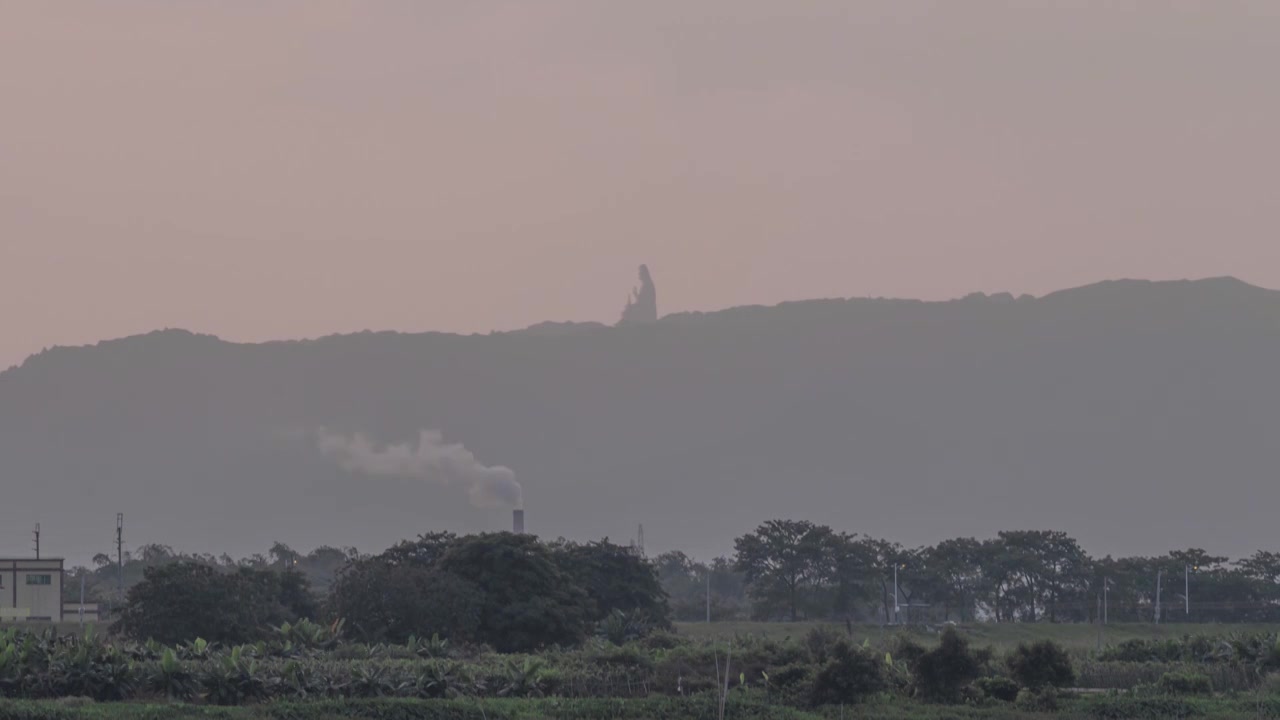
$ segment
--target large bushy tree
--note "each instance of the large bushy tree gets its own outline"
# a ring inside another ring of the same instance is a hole
[[[587,592],[592,604],[591,620],[600,621],[616,611],[640,614],[657,627],[669,628],[671,613],[667,595],[660,582],[654,566],[633,549],[605,541],[585,543],[558,542],[553,547],[557,561],[572,581]]]
[[[405,643],[410,636],[429,637],[435,635],[466,643],[478,639],[480,590],[471,582],[429,566],[391,564],[380,557],[353,562],[334,583],[330,597],[330,612],[346,621],[346,628],[351,637],[366,642]]]
[[[123,634],[140,640],[151,639],[166,643],[177,643],[197,638],[224,643],[243,643],[262,637],[272,625],[295,621],[314,613],[315,608],[305,579],[294,573],[283,573],[245,568],[229,571],[194,562],[176,562],[147,569],[143,580],[130,589],[116,629]]]
[[[735,567],[747,578],[749,595],[757,604],[758,614],[763,617],[784,613],[793,621],[799,619],[801,609],[832,572],[831,546],[833,534],[830,528],[805,521],[771,520],[762,524],[752,533],[739,537],[735,542],[736,556]]]
[[[436,564],[440,571],[468,581],[479,590],[477,608],[479,619],[477,638],[503,652],[531,651],[552,645],[572,645],[580,642],[591,633],[593,608],[590,596],[559,564],[552,550],[531,536],[506,533],[488,533],[461,537],[453,541]]]

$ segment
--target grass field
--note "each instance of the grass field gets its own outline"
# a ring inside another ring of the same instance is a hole
[[[56,701],[0,701],[0,720],[513,720],[711,720],[717,717],[714,698],[709,697],[571,701],[555,699],[427,700],[383,699],[379,700],[291,702],[228,708],[162,703],[72,704]],[[1272,698],[1088,698],[1066,698],[1055,712],[1026,711],[1007,704],[981,707],[932,705],[912,700],[873,701],[862,704],[805,711],[764,702],[756,698],[731,700],[724,717],[736,720],[1084,720],[1157,720],[1192,717],[1238,720],[1280,717],[1280,703]]]
[[[1110,624],[1102,628],[1097,625],[1062,623],[974,623],[957,626],[976,646],[990,645],[999,650],[1007,650],[1021,643],[1050,638],[1077,654],[1097,649],[1101,645],[1116,644],[1131,639],[1179,638],[1188,635],[1225,635],[1239,633],[1280,632],[1279,624]],[[724,622],[720,623],[677,623],[678,634],[696,639],[731,639],[736,636],[745,635],[781,640],[787,637],[802,638],[815,627],[824,626],[844,635],[846,625],[835,623],[809,622]],[[906,634],[922,642],[938,634],[942,627],[907,626],[853,625],[853,640],[858,643],[868,638],[872,644],[899,634]]]
[[[855,625],[850,630],[857,649],[837,641],[847,633],[844,623],[680,623],[680,639],[661,634],[619,646],[597,638],[573,649],[552,649],[534,656],[501,656],[479,649],[438,649],[439,657],[408,646],[290,647],[279,640],[235,648],[214,648],[205,656],[186,646],[162,649],[129,641],[42,636],[10,636],[0,648],[0,720],[399,720],[595,720],[674,720],[715,717],[724,645],[734,640],[726,717],[736,720],[1011,720],[1022,718],[1101,720],[1184,718],[1280,718],[1280,666],[1272,649],[1280,625],[1118,624],[1103,628],[1102,645],[1201,636],[1198,640],[1124,649],[1125,657],[1096,655],[1100,627],[1080,624],[971,624],[958,626],[973,646],[995,648],[979,671],[986,680],[1004,679],[1018,695],[1001,694],[980,683],[942,701],[926,702],[911,655],[922,651],[897,641],[903,634],[922,646],[934,645],[943,627]],[[1068,649],[1073,673],[1060,690],[1042,693],[1005,666],[1004,660],[1019,643],[1050,639]],[[1231,657],[1178,654],[1207,645],[1205,638],[1230,638]],[[866,663],[840,661],[835,646]],[[807,637],[816,627],[831,631],[825,636]],[[865,684],[852,691],[851,678]]]

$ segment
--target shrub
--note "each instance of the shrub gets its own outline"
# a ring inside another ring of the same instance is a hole
[[[895,660],[905,662],[909,667],[914,665],[926,651],[924,647],[914,641],[908,636],[899,634],[895,637],[890,650],[892,656]]]
[[[882,660],[872,654],[853,647],[847,641],[841,640],[832,647],[832,658],[815,677],[813,685],[813,701],[815,705],[854,703],[883,688]]]
[[[1203,674],[1190,672],[1168,672],[1161,676],[1158,686],[1162,692],[1174,695],[1210,695],[1214,691],[1210,678]]]
[[[772,686],[785,691],[802,685],[810,678],[810,666],[798,664],[778,667],[769,674],[769,681]]]
[[[980,678],[974,683],[987,697],[1006,702],[1012,702],[1016,700],[1020,689],[1017,683],[1008,678],[995,676]]]
[[[1075,674],[1068,654],[1062,647],[1050,640],[1042,640],[1030,645],[1020,644],[1006,659],[1006,663],[1014,679],[1024,688],[1037,689],[1048,687],[1069,687],[1075,680]]]
[[[1164,720],[1168,718],[1185,718],[1204,714],[1200,709],[1187,700],[1169,697],[1107,697],[1087,700],[1084,705],[1088,717],[1098,720]]]
[[[842,640],[841,636],[831,628],[823,625],[819,625],[811,629],[805,636],[803,642],[812,661],[818,664],[826,664],[836,644]]]
[[[655,631],[656,627],[655,621],[643,611],[639,610],[625,611],[615,608],[606,618],[597,624],[597,634],[615,645],[620,645],[647,637]]]
[[[1261,677],[1259,684],[1259,689],[1263,692],[1270,695],[1280,695],[1280,673],[1267,673]]]
[[[1033,690],[1025,688],[1019,691],[1015,699],[1015,706],[1020,710],[1027,712],[1055,712],[1059,709],[1057,691],[1051,687],[1045,687],[1039,690]]]
[[[979,675],[979,663],[969,650],[967,642],[954,628],[948,627],[943,633],[939,644],[936,648],[922,653],[910,665],[917,691],[924,697],[936,701],[955,702],[961,697],[961,691]]]
[[[683,641],[679,636],[671,632],[665,631],[661,631],[650,634],[644,638],[641,643],[643,647],[652,650],[668,650],[673,649],[681,645]]]

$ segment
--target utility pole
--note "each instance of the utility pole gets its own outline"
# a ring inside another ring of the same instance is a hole
[[[84,626],[85,602],[85,594],[86,574],[83,570],[79,573],[80,577],[80,594],[79,617],[79,625]]]
[[[1104,578],[1103,589],[1103,601],[1102,618],[1104,626],[1108,621],[1108,604],[1109,578]]]
[[[1156,600],[1155,604],[1154,615],[1155,624],[1159,624],[1161,619],[1161,602],[1162,576],[1163,570],[1158,568],[1157,577]]]
[[[1190,565],[1184,565],[1184,600],[1185,614],[1189,617],[1189,577]]]
[[[118,593],[123,604],[124,586],[123,546],[123,537],[124,517],[123,513],[117,513],[117,536],[116,540],[117,548],[118,574]]]
[[[709,625],[711,622],[711,569],[709,565],[706,574],[706,620]]]
[[[899,605],[897,605],[897,561],[893,566],[893,624],[897,625],[897,611],[899,611]]]
[[[34,543],[35,559],[39,560],[41,556],[41,550],[40,541],[41,531],[40,524],[36,522],[33,533]]]
[[[1103,627],[1104,623],[1103,616],[1103,605],[1102,592],[1097,595],[1098,610],[1097,614],[1098,624],[1097,651],[1101,652],[1103,644]]]

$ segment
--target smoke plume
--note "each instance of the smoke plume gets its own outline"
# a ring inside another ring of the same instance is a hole
[[[522,507],[522,489],[511,469],[503,466],[487,466],[479,462],[473,454],[461,444],[446,442],[439,431],[421,430],[417,445],[405,444],[377,447],[365,436],[358,434],[349,437],[321,429],[318,433],[318,449],[350,472],[369,476],[420,479],[445,485],[460,483],[467,486],[471,503],[478,507]]]

